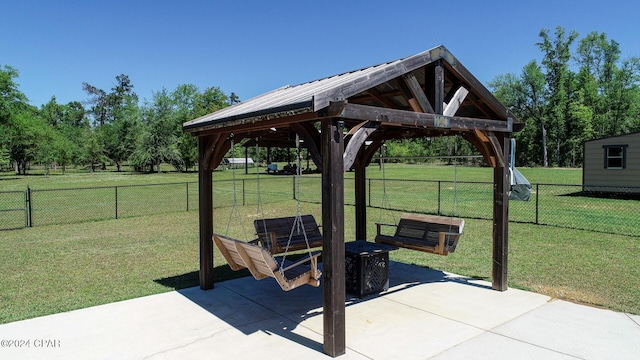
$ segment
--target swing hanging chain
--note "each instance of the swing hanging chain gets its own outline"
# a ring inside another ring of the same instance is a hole
[[[384,146],[384,142],[380,148],[379,162],[380,160],[380,166],[382,173],[382,187],[383,193],[380,208],[378,219],[378,223],[382,223],[386,221],[388,224],[390,219],[390,222],[396,225],[398,224],[398,219],[390,215],[391,207],[388,195],[387,189],[386,174],[385,169]],[[387,218],[383,220],[383,212],[387,213]],[[387,210],[386,212],[383,210]]]
[[[259,146],[259,138],[257,137],[255,138],[256,144],[255,146],[256,150],[256,158],[258,166],[256,166],[257,190],[257,197],[258,207],[257,211],[262,221],[263,234],[268,234],[267,230],[266,221],[264,214],[264,211],[262,205],[261,194],[259,163],[260,165]]]
[[[233,196],[232,209],[229,215],[229,219],[227,225],[225,235],[229,235],[230,227],[234,216],[237,212],[237,193],[236,184],[235,167],[232,166],[232,194]],[[231,157],[235,159],[235,151],[234,134],[232,133],[228,136],[231,144]]]
[[[453,226],[453,218],[454,216],[458,216],[458,209],[457,186],[457,150],[458,152],[457,143],[457,138],[454,138],[454,156],[454,170],[454,182],[453,187],[454,193],[454,197],[452,213],[450,220],[449,232],[452,232]]]
[[[296,170],[294,175],[295,193],[296,202],[297,206],[296,213],[291,231],[285,249],[284,255],[281,262],[279,271],[284,274],[283,268],[290,246],[294,233],[296,230],[299,235],[301,231],[304,238],[308,254],[311,258],[312,254],[305,227],[302,221],[301,214],[300,184],[301,160],[301,152],[299,135],[296,133]]]

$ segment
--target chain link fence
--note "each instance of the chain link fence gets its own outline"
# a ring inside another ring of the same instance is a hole
[[[14,229],[27,227],[106,220],[184,211],[198,211],[198,182],[175,183],[56,189],[28,189],[24,191],[8,191],[0,192],[0,230]],[[230,207],[235,200],[239,206],[263,203],[270,203],[293,199],[293,177],[269,177],[262,179],[223,180],[215,181],[213,189],[214,208]],[[263,186],[257,186],[261,181]]]
[[[585,192],[582,185],[534,184],[530,201],[509,201],[509,221],[516,222],[538,224],[624,235],[640,236],[640,188],[590,187]],[[480,219],[492,219],[493,203],[493,183],[485,182],[419,181],[391,179],[369,179],[369,206],[393,210]]]
[[[104,220],[173,212],[198,210],[198,184],[194,182],[179,183],[83,188],[12,191],[0,192],[0,229],[11,229],[34,226]],[[640,188],[585,187],[578,185],[532,184],[533,190],[530,202],[511,201],[509,208],[510,221],[554,226],[633,236],[640,236]],[[488,182],[434,181],[395,179],[372,179],[367,179],[367,206],[382,210],[411,212],[480,219],[492,219],[493,199],[493,184]],[[291,176],[269,176],[250,179],[213,181],[213,208],[236,206],[252,206],[293,200],[297,195],[302,202],[322,203],[321,176],[304,176],[298,179]],[[355,205],[353,179],[346,178],[345,183],[345,205]]]

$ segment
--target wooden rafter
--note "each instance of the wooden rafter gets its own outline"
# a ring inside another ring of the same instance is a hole
[[[221,131],[238,134],[253,131],[253,132],[267,130],[271,128],[280,128],[289,126],[291,124],[318,120],[321,116],[316,112],[307,112],[285,117],[281,117],[271,118],[259,121],[231,121],[220,128],[215,127],[215,125],[212,125],[200,130],[196,134],[197,136],[201,136],[220,133]]]
[[[415,109],[419,107],[420,112],[427,113],[433,113],[434,109],[429,102],[427,97],[416,78],[413,74],[406,74],[402,76],[405,83],[413,97],[409,101],[414,111],[419,111]]]
[[[393,108],[397,107],[397,103],[396,105],[392,100],[384,96],[387,94],[383,94],[374,88],[373,88],[366,91],[369,95],[377,101],[381,103],[384,107],[389,108]]]

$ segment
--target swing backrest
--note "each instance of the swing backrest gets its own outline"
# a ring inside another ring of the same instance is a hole
[[[254,225],[258,238],[257,242],[263,247],[273,254],[277,254],[285,252],[288,244],[288,250],[293,251],[307,249],[307,241],[310,248],[322,247],[322,235],[319,227],[313,215],[302,215],[300,218],[304,233],[302,232],[302,228],[298,229],[294,228],[295,216],[288,217],[254,220]],[[291,241],[288,240],[291,234]]]
[[[244,261],[238,252],[235,244],[237,240],[232,239],[218,234],[213,234],[213,240],[225,259],[232,270],[237,271],[243,269],[247,267]]]
[[[418,214],[412,214],[404,213],[401,218],[396,229],[395,237],[405,237],[425,240],[427,242],[439,243],[439,233],[443,233],[462,234],[464,224],[464,220],[459,218]],[[449,243],[446,245],[453,245]]]
[[[400,247],[443,255],[455,251],[458,241],[462,234],[464,226],[464,220],[459,218],[417,214],[412,214],[404,213],[397,225],[377,224],[377,234],[375,241],[381,243],[389,244]],[[383,234],[381,229],[384,226],[397,227],[393,236]]]

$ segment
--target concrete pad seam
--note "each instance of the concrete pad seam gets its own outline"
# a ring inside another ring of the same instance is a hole
[[[476,329],[484,331],[491,331],[491,329],[488,330],[479,326],[464,322],[460,320],[445,316],[441,314],[427,310],[422,309],[396,300],[384,298],[384,299],[416,310],[436,316],[452,321],[465,325],[469,326]],[[543,306],[549,302],[537,306],[519,315],[515,318],[501,323],[493,327],[494,329],[503,325],[533,311],[538,309]]]
[[[525,344],[549,351],[568,356],[574,358],[579,359],[583,359],[572,354],[560,351],[546,347],[533,343],[519,339],[499,333],[497,333],[491,330],[486,331],[491,334],[496,335],[512,340]]]
[[[488,330],[475,325],[471,324],[430,311],[422,309],[394,300],[385,298],[384,300],[396,303],[400,305],[406,306],[415,310],[430,314],[436,316],[455,322],[477,329],[483,332],[463,342],[455,345],[442,351],[438,354],[434,355],[434,357],[475,339],[480,336],[486,333],[489,333],[532,346],[575,358],[582,359],[574,355],[548,348],[539,345],[514,338],[492,331],[494,329],[504,325],[522,316],[540,308],[553,301],[553,297],[544,304],[539,305],[532,309],[519,315],[515,318],[504,322]]]
[[[639,324],[633,317],[631,317],[629,313],[624,313],[630,320],[638,326],[640,326],[640,322]]]

